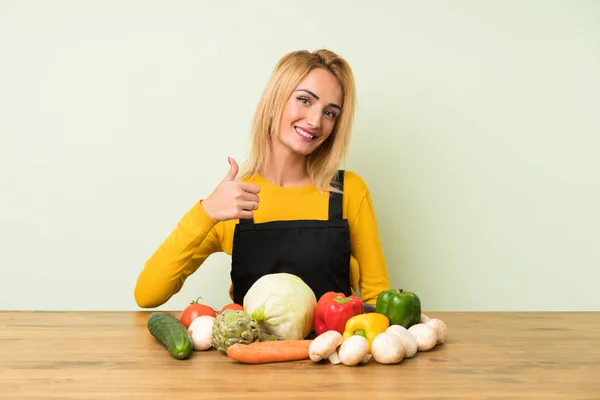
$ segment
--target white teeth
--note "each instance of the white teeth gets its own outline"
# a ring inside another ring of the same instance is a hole
[[[309,139],[313,139],[314,137],[314,136],[307,133],[303,131],[299,128],[295,128],[296,132],[297,132],[301,135]]]

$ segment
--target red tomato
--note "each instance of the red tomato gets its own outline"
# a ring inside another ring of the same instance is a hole
[[[180,317],[180,321],[187,329],[194,319],[200,316],[205,315],[216,317],[216,313],[213,308],[199,303],[198,304],[197,300],[191,302],[189,306],[183,311]]]
[[[220,313],[223,313],[226,309],[239,310],[244,311],[244,310],[243,306],[240,305],[235,303],[231,303],[226,305],[221,309]]]

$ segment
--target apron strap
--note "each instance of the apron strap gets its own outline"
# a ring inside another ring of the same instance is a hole
[[[331,220],[333,219],[338,220],[342,219],[342,194],[340,193],[330,192],[329,197],[329,219]],[[336,180],[334,183],[335,187],[343,191],[344,183],[344,170],[338,170]]]
[[[253,218],[248,219],[246,218],[240,218],[239,221],[239,225],[244,226],[251,227],[253,228],[255,223]]]

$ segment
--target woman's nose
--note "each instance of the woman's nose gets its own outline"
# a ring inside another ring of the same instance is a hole
[[[318,110],[311,110],[308,114],[306,119],[309,125],[315,128],[319,128],[320,127],[321,119],[321,112]]]

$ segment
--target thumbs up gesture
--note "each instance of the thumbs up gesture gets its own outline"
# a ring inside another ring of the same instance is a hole
[[[201,204],[208,215],[213,219],[217,221],[224,221],[232,219],[249,219],[253,217],[253,210],[258,209],[260,186],[245,182],[235,181],[239,168],[237,162],[232,158],[228,158],[230,165],[230,169],[226,175],[213,191]]]

